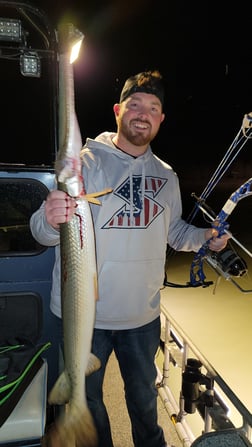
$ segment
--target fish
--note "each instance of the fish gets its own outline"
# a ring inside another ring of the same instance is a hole
[[[89,204],[87,199],[83,198],[76,201],[77,205],[76,212],[70,222],[62,224],[60,229],[61,251],[62,304],[63,331],[64,343],[64,369],[48,396],[48,403],[61,405],[67,403],[65,412],[58,420],[50,437],[51,445],[63,447],[79,446],[84,447],[93,447],[97,445],[97,435],[94,423],[88,407],[85,391],[85,376],[100,368],[100,361],[91,352],[91,343],[93,331],[97,293],[97,275],[96,270],[95,247],[92,218]]]
[[[101,367],[99,359],[92,354],[91,347],[95,316],[96,301],[98,297],[95,238],[91,211],[89,202],[100,203],[95,197],[104,193],[85,194],[84,181],[82,174],[80,152],[82,145],[81,135],[75,110],[74,97],[74,78],[72,66],[69,62],[69,52],[63,52],[59,57],[59,148],[55,163],[55,169],[58,188],[76,200],[76,210],[70,221],[60,224],[61,283],[61,298],[63,329],[64,363],[64,369],[58,378],[48,396],[48,404],[53,405],[65,405],[65,409],[54,422],[44,436],[42,445],[54,447],[95,447],[98,443],[96,428],[90,411],[88,407],[85,389],[86,383],[86,375],[91,374]],[[70,27],[63,32],[72,32]]]

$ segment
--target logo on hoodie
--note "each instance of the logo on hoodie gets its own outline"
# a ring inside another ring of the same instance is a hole
[[[107,229],[110,228],[147,228],[157,217],[164,209],[162,205],[157,200],[157,196],[166,183],[168,179],[150,176],[143,177],[142,175],[133,175],[132,177],[128,177],[118,188],[113,190],[113,194],[120,198],[124,204],[120,207],[103,227]]]

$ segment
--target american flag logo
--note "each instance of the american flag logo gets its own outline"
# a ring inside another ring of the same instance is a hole
[[[156,198],[160,191],[166,183],[167,179],[157,177],[147,176],[143,179],[145,183],[144,188],[144,195],[142,186],[143,178],[141,175],[134,175],[132,179],[133,201],[130,197],[130,180],[129,176],[117,189],[114,189],[113,194],[120,198],[123,202],[123,204],[102,228],[106,229],[113,228],[147,228],[153,221],[162,212],[164,208],[157,202]],[[131,214],[130,209],[133,205],[133,221],[131,218]]]

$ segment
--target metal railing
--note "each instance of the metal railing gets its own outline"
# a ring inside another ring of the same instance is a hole
[[[236,428],[242,431],[250,442],[251,438],[252,415],[229,386],[222,378],[197,348],[189,337],[167,311],[161,302],[161,320],[162,324],[161,339],[161,346],[163,354],[161,367],[157,365],[157,386],[159,394],[166,410],[170,418],[173,422],[183,447],[190,447],[194,440],[202,433],[229,428]],[[200,413],[200,421],[202,421],[201,431],[198,435],[193,431],[188,420],[188,413]],[[179,390],[179,395],[175,395],[170,378],[174,365],[179,368],[180,379]],[[230,402],[232,407],[234,407],[242,423],[238,426],[229,418],[226,401]],[[205,370],[203,375],[201,371],[201,366]]]

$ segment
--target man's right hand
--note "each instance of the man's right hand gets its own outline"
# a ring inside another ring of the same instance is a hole
[[[75,199],[71,197],[66,193],[62,191],[58,190],[54,190],[49,193],[46,200],[45,205],[45,213],[47,222],[54,228],[58,230],[61,223],[69,222],[74,214],[77,205]]]

